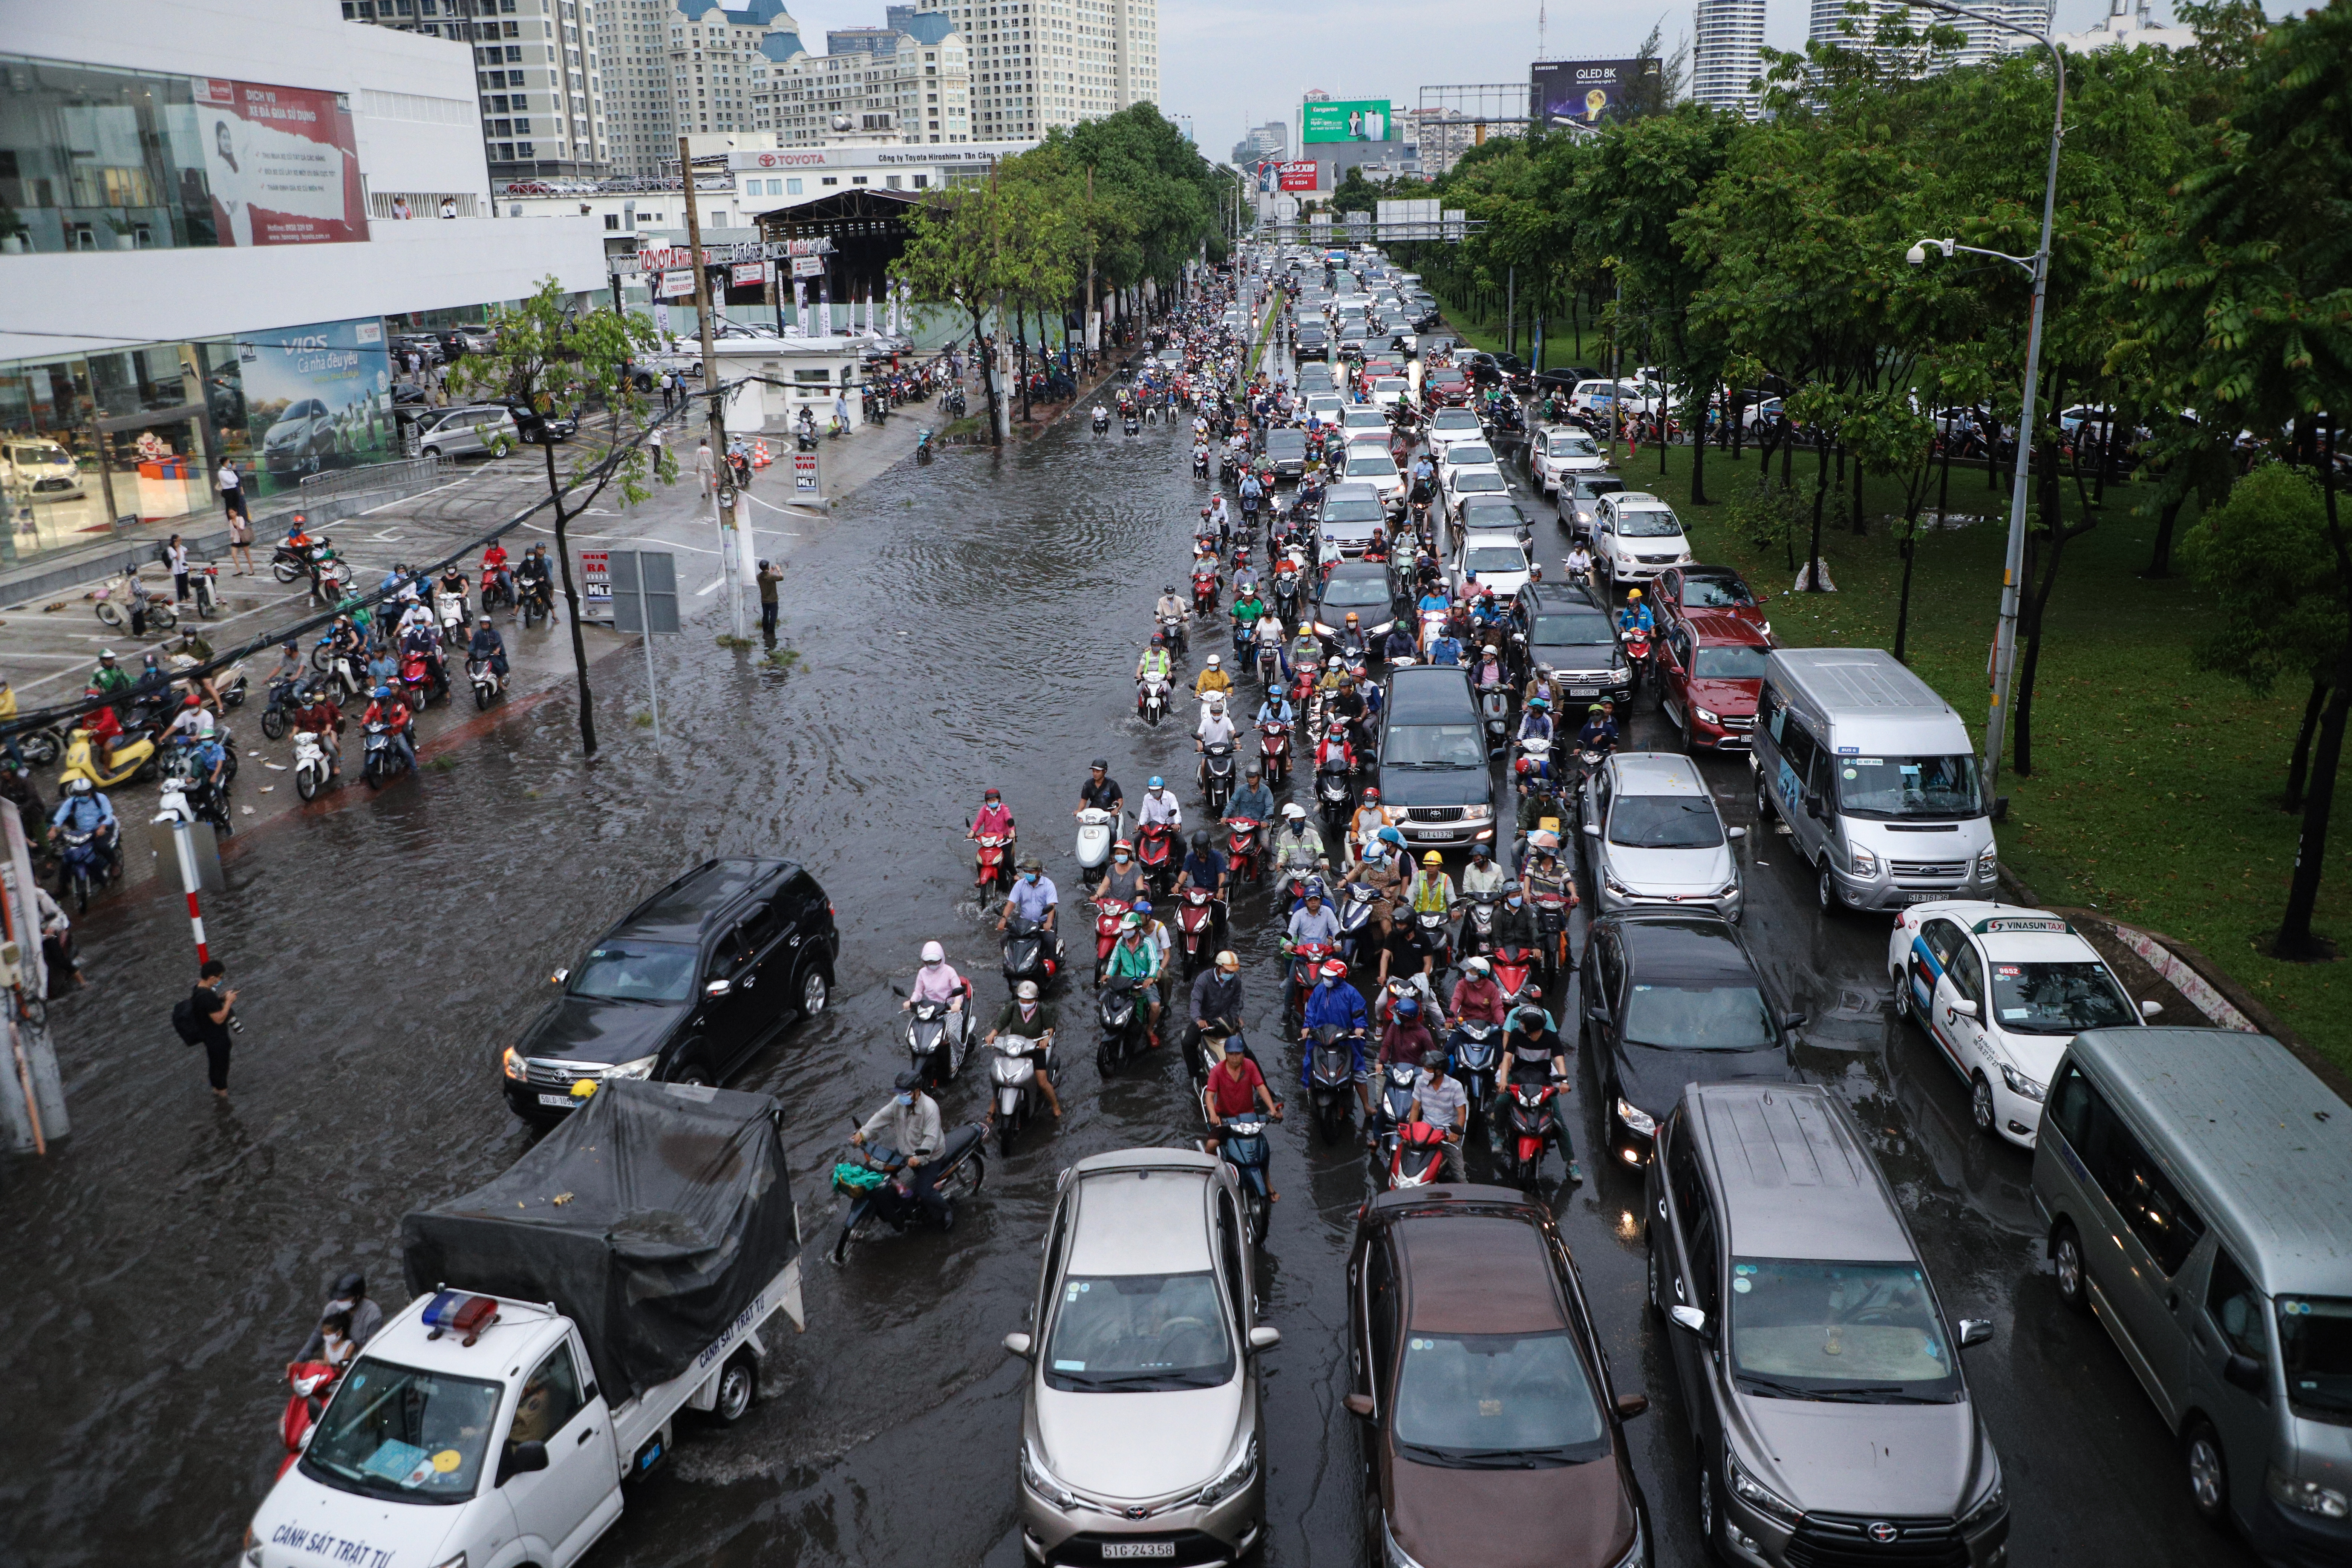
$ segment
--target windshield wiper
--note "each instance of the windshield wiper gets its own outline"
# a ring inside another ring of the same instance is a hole
[[[1814,1400],[1823,1397],[1819,1392],[1778,1380],[1743,1372],[1735,1373],[1736,1382],[1769,1396],[1802,1400]]]
[[[1824,1401],[1863,1403],[1899,1402],[1904,1403],[1947,1403],[1947,1399],[1916,1394],[1904,1385],[1870,1385],[1862,1387],[1815,1391],[1812,1396]]]

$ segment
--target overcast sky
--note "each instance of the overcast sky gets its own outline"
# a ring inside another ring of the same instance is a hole
[[[1338,99],[1388,99],[1411,108],[1425,84],[1526,83],[1538,52],[1538,0],[1357,0],[1292,9],[1267,6],[1259,0],[1160,0],[1161,109],[1171,117],[1191,116],[1202,153],[1223,161],[1250,126],[1272,120],[1292,121],[1303,93],[1319,88]],[[1668,51],[1691,30],[1693,9],[1687,0],[1656,7],[1582,0],[1549,0],[1543,58],[1613,58],[1632,55],[1654,23]],[[812,48],[820,48],[825,28],[880,24],[884,0],[795,0],[791,8]],[[1802,47],[1810,11],[1809,0],[1769,0],[1767,43],[1788,49]],[[2063,30],[2081,30],[2106,15],[2107,0],[2058,0],[2057,22]],[[2169,20],[2169,6],[2158,0],[2158,20]]]

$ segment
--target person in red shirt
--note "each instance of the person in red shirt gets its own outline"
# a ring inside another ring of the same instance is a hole
[[[1215,1135],[1225,1117],[1240,1115],[1255,1107],[1262,1108],[1272,1121],[1279,1121],[1283,1116],[1282,1106],[1274,1100],[1258,1065],[1248,1056],[1239,1049],[1223,1053],[1208,1074],[1203,1091],[1204,1110],[1212,1130],[1206,1151],[1214,1155],[1221,1142]],[[1207,1041],[1213,1051],[1223,1049],[1222,1037]],[[1267,1202],[1278,1201],[1278,1194],[1268,1191]]]
[[[385,725],[391,746],[404,760],[408,770],[413,772],[417,764],[410,731],[413,720],[411,711],[399,693],[388,686],[379,686],[374,692],[373,700],[362,717],[362,728],[381,721]]]
[[[1499,987],[1491,977],[1491,967],[1486,959],[1475,957],[1465,962],[1463,978],[1456,984],[1449,1002],[1451,1013],[1456,1021],[1476,1019],[1500,1026],[1506,1020],[1506,1007]]]
[[[113,768],[111,754],[113,746],[123,731],[116,710],[111,705],[97,709],[81,716],[79,727],[89,731],[96,752],[99,771],[102,774],[111,773]],[[84,694],[86,700],[98,698],[102,694],[97,688],[89,688]]]
[[[1400,998],[1382,1033],[1378,1059],[1382,1067],[1397,1063],[1418,1067],[1423,1054],[1437,1048],[1436,1040],[1422,1016],[1420,999],[1409,993]]]
[[[982,835],[1005,837],[1009,839],[1015,837],[1016,830],[1012,813],[1002,802],[1000,791],[992,787],[984,791],[983,804],[976,815],[968,832],[968,837],[976,837]]]

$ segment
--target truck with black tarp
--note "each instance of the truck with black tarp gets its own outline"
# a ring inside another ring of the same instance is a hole
[[[239,1561],[247,1568],[569,1568],[623,1511],[622,1483],[652,1468],[669,1450],[681,1410],[732,1425],[751,1410],[776,1314],[803,1328],[798,1221],[787,1178],[778,1104],[767,1096],[625,1079],[604,1082],[589,1103],[492,1183],[403,1219],[404,1273],[415,1299],[385,1322],[341,1377],[299,1458],[284,1472],[255,1517]]]

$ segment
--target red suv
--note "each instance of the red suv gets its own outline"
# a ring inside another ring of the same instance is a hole
[[[1429,390],[1437,403],[1448,405],[1461,405],[1466,404],[1470,395],[1470,384],[1467,377],[1459,369],[1443,368],[1430,373],[1427,381]]]
[[[1655,649],[1662,708],[1681,728],[1685,749],[1747,750],[1750,747],[1761,680],[1771,645],[1759,626],[1727,610],[1683,611],[1670,618]]]
[[[1725,615],[1749,624],[1769,638],[1770,627],[1758,596],[1735,569],[1726,566],[1693,564],[1672,568],[1661,574],[1653,590],[1653,613],[1665,622],[1708,611]]]

